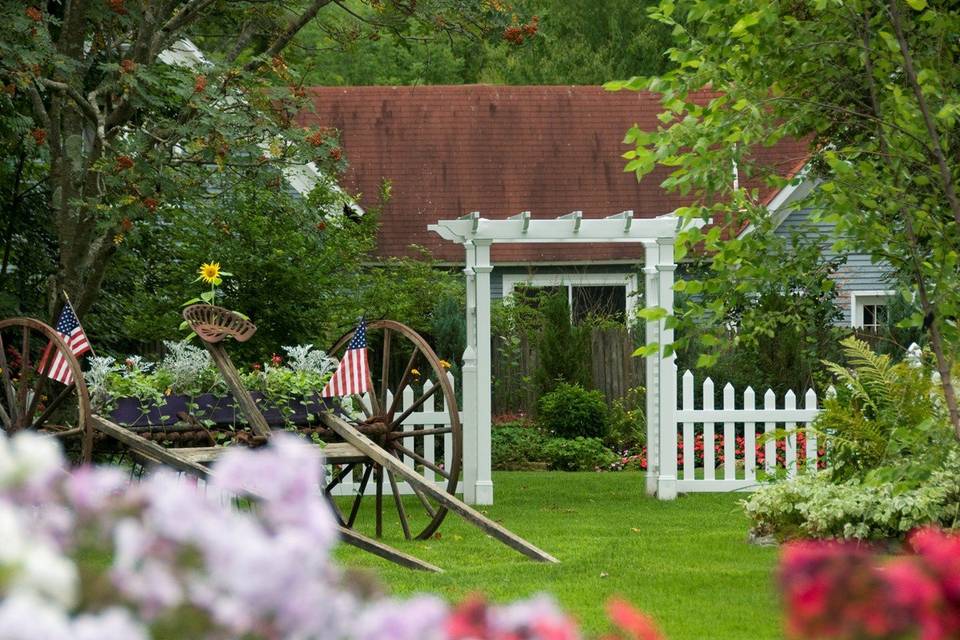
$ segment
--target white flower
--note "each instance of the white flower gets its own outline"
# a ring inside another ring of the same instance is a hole
[[[64,611],[36,596],[24,593],[10,595],[0,603],[0,637],[4,640],[70,640],[69,622]]]
[[[75,620],[73,626],[73,640],[149,640],[149,636],[145,628],[135,620],[127,610],[114,607],[101,612],[95,615],[82,615]]]

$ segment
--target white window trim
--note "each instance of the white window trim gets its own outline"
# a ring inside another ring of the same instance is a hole
[[[571,306],[572,286],[612,286],[623,285],[626,289],[626,305],[625,309],[628,322],[634,319],[638,301],[638,279],[636,273],[559,273],[517,274],[503,274],[502,294],[504,300],[508,300],[518,285],[528,285],[537,287],[568,286],[568,302]]]
[[[850,294],[850,319],[852,328],[862,328],[864,323],[863,318],[863,308],[864,304],[881,302],[895,295],[897,291],[887,290],[866,290],[862,291],[852,291]]]

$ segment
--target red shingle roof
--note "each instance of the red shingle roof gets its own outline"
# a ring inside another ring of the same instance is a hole
[[[554,217],[577,209],[596,219],[631,208],[637,217],[655,217],[690,201],[658,187],[668,171],[659,169],[639,183],[632,173],[623,173],[624,133],[635,123],[652,130],[660,123],[655,117],[661,110],[658,95],[625,91],[612,93],[592,86],[508,86],[462,85],[455,86],[311,88],[315,113],[303,112],[298,119],[303,126],[332,126],[338,128],[349,165],[343,184],[349,191],[362,193],[362,205],[373,205],[383,179],[392,181],[392,197],[382,213],[377,254],[384,256],[414,255],[410,245],[425,245],[439,261],[462,263],[463,249],[427,231],[427,225],[477,210],[486,218],[503,218],[529,209],[534,217]],[[629,245],[527,245],[494,245],[494,261],[499,263],[640,260],[642,248]],[[789,174],[806,156],[805,144],[783,141],[773,148],[757,150],[757,154]]]

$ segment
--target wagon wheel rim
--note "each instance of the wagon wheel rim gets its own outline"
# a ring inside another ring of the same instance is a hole
[[[440,360],[424,339],[406,325],[390,320],[380,320],[367,325],[368,348],[375,342],[380,349],[368,349],[370,375],[368,380],[372,409],[360,425],[375,430],[383,428],[373,436],[374,441],[390,453],[413,467],[426,481],[432,481],[452,495],[456,492],[462,462],[462,432],[454,389]],[[359,489],[346,514],[337,514],[345,526],[354,527],[360,515],[360,507],[371,484],[373,489],[375,533],[378,537],[383,533],[385,503],[391,503],[406,538],[428,539],[438,530],[448,510],[412,484],[406,484],[414,493],[404,502],[400,489],[402,478],[370,461],[358,463],[361,478]],[[448,425],[417,425],[404,431],[403,423],[417,411],[432,410],[438,401],[446,407],[434,410],[446,413]],[[426,452],[427,444],[436,443],[436,437],[450,447],[450,454],[440,463]],[[342,336],[330,351],[331,355],[341,355],[345,346],[353,336],[355,329]],[[413,390],[412,403],[403,405],[403,392],[408,388]],[[358,396],[353,396],[353,401],[363,406]]]
[[[31,318],[20,317],[0,320],[0,427],[9,435],[30,429],[58,437],[79,439],[81,443],[79,462],[88,464],[92,458],[92,434],[90,420],[90,402],[80,363],[57,332],[47,324]],[[65,385],[49,377],[58,350],[64,355],[63,362],[72,377],[72,384]]]

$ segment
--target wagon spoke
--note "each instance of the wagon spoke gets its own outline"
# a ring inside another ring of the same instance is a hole
[[[410,457],[439,474],[445,478],[450,479],[450,473],[437,465],[433,462],[418,454],[416,452],[396,443],[393,444],[394,449]]]
[[[376,465],[375,474],[376,493],[375,500],[375,530],[377,539],[382,537],[382,527],[383,523],[382,519],[383,485],[383,467],[380,465]]]
[[[48,342],[42,353],[41,357],[35,370],[37,377],[33,387],[30,405],[25,415],[25,426],[36,426],[36,423],[31,423],[32,417],[37,409],[43,389],[49,377],[44,373],[50,371],[52,363],[50,357],[52,352],[53,342]]]
[[[394,430],[398,428],[406,418],[410,416],[413,412],[417,410],[430,398],[439,391],[443,387],[439,384],[436,384],[419,398],[414,401],[397,419],[391,421],[389,429]]]
[[[417,357],[421,350],[414,344],[414,349],[409,359],[394,396],[389,408],[385,414],[387,419],[391,419],[401,398],[402,392],[408,383]]]
[[[17,429],[27,428],[29,422],[29,415],[27,411],[27,393],[29,385],[27,378],[30,362],[30,337],[31,331],[29,326],[25,325],[22,328],[22,341],[20,375],[16,397],[16,406],[21,415]]]
[[[346,526],[346,522],[340,509],[333,497],[328,494],[325,494],[326,499],[330,505],[334,515],[339,525]]]
[[[425,509],[431,519],[437,514],[435,510],[421,490],[414,484],[408,482],[408,487],[409,485]]]
[[[325,493],[329,494],[338,484],[340,484],[347,474],[351,472],[356,465],[356,463],[349,463],[343,467],[325,488]]]
[[[366,467],[360,483],[359,491],[355,497],[347,523],[346,527],[352,527],[356,519],[366,486],[367,486],[373,468],[373,464],[366,465]]]
[[[394,500],[404,535],[407,540],[411,539],[409,526],[396,479],[393,473],[388,471],[388,475]]]
[[[412,437],[432,435],[451,433],[454,431],[452,427],[443,427],[439,428],[432,428],[419,430],[405,431],[399,431],[395,432],[390,435],[390,439],[402,439]]]
[[[6,346],[0,336],[0,366],[3,383],[9,415],[13,422],[17,421],[19,417],[16,404],[16,392],[11,380],[9,368],[6,355]]]
[[[75,388],[74,384],[71,384],[65,387],[47,406],[44,411],[34,422],[35,429],[43,425],[50,416],[71,393]]]
[[[389,375],[391,348],[391,342],[392,334],[390,328],[385,328],[383,336],[383,351],[381,365],[381,375],[380,404],[381,408],[387,407],[387,395],[389,388]]]

